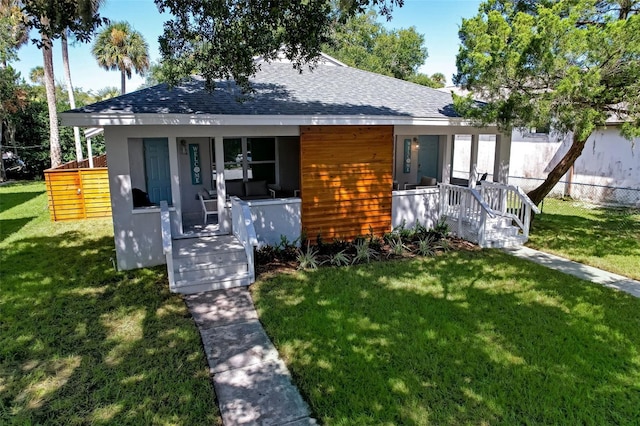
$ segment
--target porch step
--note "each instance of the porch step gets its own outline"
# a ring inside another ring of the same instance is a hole
[[[251,276],[245,251],[241,243],[233,235],[210,236],[186,239],[174,240],[172,253],[174,282],[171,287],[174,292],[185,294],[191,294],[206,291],[232,288],[251,284]]]
[[[526,243],[527,239],[522,235],[515,236],[509,236],[497,239],[489,240],[487,242],[487,247],[496,248],[515,248],[520,247]]]
[[[483,247],[492,248],[510,248],[519,247],[526,243],[527,238],[520,233],[519,227],[511,225],[511,219],[507,218],[489,218],[487,222],[485,230],[485,241]],[[463,221],[462,235],[456,235],[474,243],[479,244],[479,232],[477,228],[473,227],[469,221]],[[445,217],[447,223],[454,234],[457,234],[458,230],[457,220]]]
[[[195,268],[191,268],[180,265],[178,267],[174,267],[174,275],[176,283],[184,281],[195,281],[203,279],[223,279],[228,276],[239,274],[246,272],[248,267],[246,261],[242,263],[228,264],[208,264],[210,265],[198,264]]]
[[[204,278],[197,280],[189,280],[177,281],[173,291],[182,294],[191,294],[209,291],[226,289],[244,286],[249,286],[251,283],[250,274],[247,272],[226,276],[221,279],[216,279]]]

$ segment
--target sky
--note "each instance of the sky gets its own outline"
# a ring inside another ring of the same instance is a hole
[[[419,33],[424,34],[429,56],[420,71],[429,74],[440,72],[447,77],[448,84],[452,83],[452,75],[456,72],[455,59],[458,49],[458,32],[462,19],[475,16],[481,0],[405,0],[404,7],[394,9],[392,21],[383,23],[388,29],[415,27]],[[127,21],[142,34],[149,45],[150,60],[157,63],[160,57],[157,38],[163,33],[163,23],[168,19],[168,15],[160,13],[152,0],[106,0],[104,6],[100,9],[101,15],[113,21]],[[69,47],[70,62],[73,85],[86,91],[96,92],[105,87],[120,87],[120,73],[116,71],[106,71],[100,68],[91,54],[91,44],[77,43]],[[31,44],[21,48],[18,52],[19,61],[12,64],[28,82],[29,73],[32,68],[42,65],[42,52]],[[64,79],[60,44],[57,40],[54,44],[54,73],[56,81],[62,83]],[[144,77],[134,74],[131,80],[126,81],[127,93],[136,90],[144,81]]]

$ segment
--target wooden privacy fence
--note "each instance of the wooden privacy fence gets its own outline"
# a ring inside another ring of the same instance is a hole
[[[107,162],[106,155],[94,157],[94,168],[88,168],[88,159],[80,162],[74,161],[65,164],[57,168],[44,170],[49,209],[52,221],[58,221],[105,217],[111,216],[111,210]]]

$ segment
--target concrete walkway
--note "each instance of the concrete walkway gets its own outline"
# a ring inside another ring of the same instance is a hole
[[[315,420],[309,417],[309,409],[296,388],[292,383],[290,373],[266,334],[259,320],[247,287],[239,287],[184,296],[188,307],[199,328],[208,361],[224,425],[242,425],[246,424],[299,426],[316,424]]]
[[[629,278],[579,263],[554,255],[542,252],[526,247],[510,248],[504,249],[504,251],[517,257],[535,262],[555,270],[581,278],[601,285],[619,290],[640,298],[640,282]]]

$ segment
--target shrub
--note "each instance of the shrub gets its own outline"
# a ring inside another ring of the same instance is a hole
[[[310,246],[308,241],[306,251],[301,248],[297,249],[296,259],[299,264],[298,269],[318,269],[319,263],[317,257],[318,253],[316,249]]]
[[[346,266],[350,264],[350,260],[348,255],[347,254],[346,255],[344,250],[343,250],[331,255],[330,256],[330,257],[326,262],[333,266]]]
[[[369,246],[369,241],[361,239],[355,245],[356,254],[355,255],[352,262],[353,264],[360,263],[369,263],[373,260],[378,259],[378,252]]]

